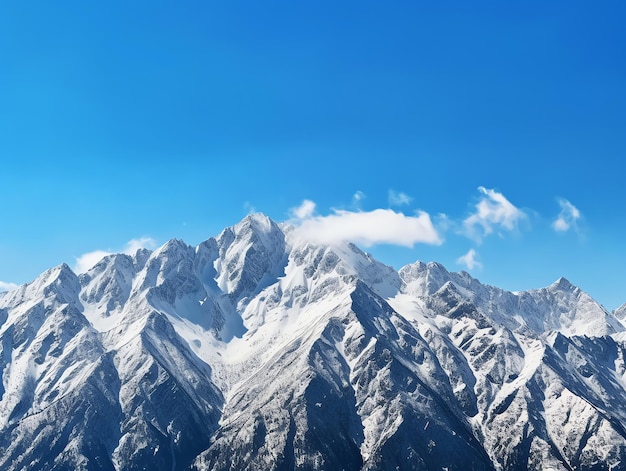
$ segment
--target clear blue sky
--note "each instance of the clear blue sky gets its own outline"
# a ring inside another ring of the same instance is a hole
[[[122,251],[131,239],[150,238],[158,245],[175,236],[195,245],[256,209],[279,221],[290,219],[305,199],[316,203],[299,213],[316,221],[362,212],[374,224],[377,209],[392,211],[411,221],[426,212],[439,243],[417,241],[412,247],[366,241],[368,251],[395,268],[416,260],[437,260],[451,270],[466,269],[481,281],[514,290],[542,287],[564,275],[611,310],[626,301],[626,190],[623,166],[626,154],[626,9],[624,1],[432,2],[229,1],[27,2],[9,0],[0,3],[0,279],[4,284],[28,282],[44,270],[65,261],[73,267],[80,256],[95,251]]]

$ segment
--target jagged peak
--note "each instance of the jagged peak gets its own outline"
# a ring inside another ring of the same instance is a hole
[[[402,267],[401,267],[399,271],[408,272],[414,272],[416,273],[425,271],[427,267],[427,263],[419,260],[416,261],[408,264],[407,264]]]
[[[274,226],[278,227],[276,223],[270,218],[263,213],[251,213],[244,217],[236,226],[240,225],[243,226],[249,226],[253,227],[257,230],[261,230],[267,232],[269,232],[272,228]]]
[[[182,248],[186,249],[190,247],[184,240],[176,238],[173,238],[169,240],[158,250],[170,250],[174,248]]]
[[[217,249],[217,241],[214,237],[210,237],[210,238],[203,241],[199,244],[197,245],[195,249],[196,253],[199,253],[206,250],[213,250]]]
[[[123,271],[129,268],[135,272],[139,272],[143,268],[153,252],[145,248],[138,248],[134,254],[124,253],[113,253],[106,255],[87,271],[78,275],[82,285],[85,285],[96,277],[108,272],[116,272]]]
[[[219,255],[214,265],[216,273],[216,280],[221,290],[227,293],[234,299],[248,296],[259,287],[284,274],[284,267],[287,261],[285,235],[275,222],[261,212],[248,215],[238,223],[223,230],[216,240]]]
[[[429,269],[435,269],[440,270],[445,272],[449,272],[448,271],[441,263],[433,261],[431,261],[426,264]]]
[[[56,272],[59,274],[70,271],[68,272],[74,273],[67,263],[63,263],[51,268],[43,273],[52,273]]]
[[[425,295],[426,294],[432,294],[447,282],[451,280],[451,274],[442,264],[435,262],[427,262],[417,261],[401,268],[398,272],[400,278],[406,290],[415,294]]]
[[[27,283],[30,285],[40,283],[44,285],[49,285],[58,279],[73,278],[77,278],[77,276],[71,268],[66,263],[62,263],[45,271],[38,277],[30,283]]]
[[[151,258],[157,258],[164,255],[168,255],[169,256],[175,253],[181,253],[194,252],[195,249],[182,240],[183,239],[174,238],[169,240],[159,248],[152,252]]]
[[[440,295],[446,293],[453,293],[456,295],[461,295],[461,293],[459,289],[456,284],[451,281],[447,281],[433,294],[438,295]]]
[[[418,261],[408,264],[402,267],[399,271],[407,274],[411,274],[415,276],[422,274],[433,274],[433,273],[445,275],[449,275],[450,273],[441,263],[432,261],[428,262],[422,262],[424,261]]]
[[[262,213],[253,213],[248,215],[234,225],[226,228],[217,236],[216,240],[222,256],[227,248],[236,241],[259,241],[264,245],[271,245],[273,240],[277,237],[284,240],[285,235],[277,223],[267,216]]]
[[[132,263],[132,256],[122,253],[116,253],[104,256],[99,262],[90,269],[89,269],[87,273],[98,272],[102,272],[108,267],[119,267],[123,263]]]
[[[255,233],[269,233],[277,230],[282,232],[278,224],[276,223],[270,218],[263,213],[250,213],[238,222],[231,226],[224,228],[217,238],[218,240],[222,239],[229,234],[236,235],[245,234],[251,231]]]
[[[277,223],[267,216],[262,213],[255,213],[248,215],[233,227],[233,231],[237,239],[238,238],[245,237],[254,235],[262,240],[266,240],[273,237],[274,235],[278,235],[284,239],[284,234]]]
[[[76,296],[80,289],[80,283],[78,277],[66,263],[62,263],[45,271],[31,282],[22,285],[10,292],[6,298],[8,302],[19,302],[24,299],[36,299],[51,296],[56,296],[63,302],[69,302]]]
[[[87,271],[78,275],[81,285],[86,285],[92,281],[95,278],[107,273],[111,273],[123,269],[124,262],[128,265],[133,265],[133,259],[128,255],[121,253],[113,253],[105,256]]]
[[[566,291],[573,292],[579,289],[578,287],[572,284],[569,280],[564,277],[560,277],[560,278],[550,285],[549,289],[562,291]]]

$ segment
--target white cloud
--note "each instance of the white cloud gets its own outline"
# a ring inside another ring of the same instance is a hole
[[[126,243],[125,247],[121,251],[113,252],[98,250],[86,253],[76,258],[76,262],[74,266],[74,271],[77,273],[85,273],[99,262],[103,258],[114,253],[124,253],[130,255],[134,255],[139,249],[143,248],[152,249],[156,247],[156,243],[152,238],[146,237],[136,239],[132,239]]]
[[[372,211],[362,212],[356,212],[341,210],[335,210],[333,214],[326,216],[319,216],[311,217],[313,211],[293,211],[294,215],[298,213],[305,216],[294,222],[296,226],[296,235],[321,243],[344,242],[353,242],[361,244],[367,247],[378,244],[390,244],[411,247],[416,243],[441,244],[442,240],[434,226],[429,215],[424,212],[418,212],[416,216],[409,216],[386,209],[377,209]],[[306,208],[314,207],[314,203],[310,202]]]
[[[10,291],[18,287],[18,285],[14,283],[8,282],[0,281],[0,292],[3,291]]]
[[[397,192],[391,189],[388,192],[388,201],[390,206],[397,206],[408,205],[414,199],[405,193],[401,192]]]
[[[484,195],[476,205],[476,212],[472,214],[463,221],[464,232],[467,236],[480,242],[484,236],[486,236],[493,232],[495,228],[499,228],[511,231],[517,228],[519,222],[527,217],[525,213],[516,207],[505,198],[504,195],[492,189],[487,189],[481,186],[477,189]]]
[[[257,212],[256,209],[250,202],[246,201],[243,206],[244,210],[248,213],[246,214],[253,214]]]
[[[479,268],[483,266],[477,259],[477,253],[474,249],[470,249],[466,254],[458,258],[456,261],[457,264],[466,266],[469,270],[473,270],[475,268]]]
[[[313,201],[309,200],[304,200],[300,206],[290,209],[290,213],[293,218],[300,220],[307,219],[313,216],[315,209],[316,205]]]
[[[553,221],[552,226],[553,229],[558,232],[566,232],[570,229],[578,230],[577,222],[581,217],[580,211],[566,199],[560,199],[558,200],[561,210],[557,218]]]

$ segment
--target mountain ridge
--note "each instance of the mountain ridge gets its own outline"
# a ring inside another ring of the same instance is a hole
[[[62,263],[32,281],[0,296],[0,451],[2,469],[223,469],[544,469],[607,469],[626,458],[626,334],[620,309],[610,312],[564,278],[545,288],[514,293],[481,283],[466,272],[449,272],[439,263],[416,262],[394,271],[351,244],[319,244],[300,239],[293,229],[256,213],[194,247],[174,238],[155,251],[141,249],[133,255],[110,254],[81,276]]]

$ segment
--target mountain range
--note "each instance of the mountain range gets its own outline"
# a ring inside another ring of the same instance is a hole
[[[513,292],[482,284],[466,272],[449,272],[441,264],[418,262],[393,270],[350,243],[323,244],[306,240],[297,229],[255,213],[195,247],[175,238],[156,250],[107,256],[87,272],[77,275],[65,264],[49,269],[32,282],[0,295],[0,470],[478,470],[579,470],[626,469],[626,304],[611,313],[563,277],[543,289]]]

